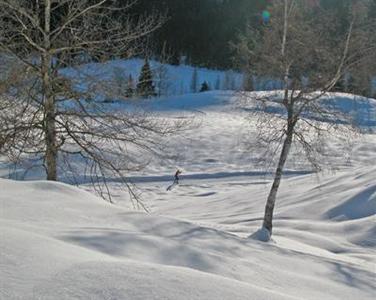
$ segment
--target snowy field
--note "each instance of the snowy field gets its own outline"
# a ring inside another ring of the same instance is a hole
[[[277,201],[272,243],[261,243],[248,237],[261,226],[266,196],[270,186],[272,166],[266,167],[259,152],[249,146],[255,134],[249,114],[236,103],[237,94],[232,92],[210,92],[202,94],[190,94],[149,101],[148,108],[164,118],[193,118],[199,126],[173,139],[166,141],[166,157],[151,160],[150,165],[141,173],[131,173],[131,180],[137,184],[142,198],[150,213],[132,210],[127,193],[121,190],[116,182],[110,183],[116,204],[112,206],[90,193],[91,187],[83,182],[79,187],[41,181],[22,182],[5,179],[8,169],[2,169],[0,184],[1,218],[0,299],[167,299],[176,300],[245,299],[374,299],[376,295],[376,135],[369,131],[352,138],[350,143],[342,143],[343,136],[333,137],[322,163],[328,165],[326,171],[316,175],[299,153],[292,153]],[[364,109],[368,114],[359,114],[358,118],[365,118],[370,126],[376,119],[375,100],[367,99]],[[170,192],[166,190],[177,167],[184,171],[180,185]],[[336,100],[349,103],[350,95],[336,94]],[[121,103],[112,103],[120,109],[125,106]],[[33,174],[32,179],[38,179],[38,174]]]

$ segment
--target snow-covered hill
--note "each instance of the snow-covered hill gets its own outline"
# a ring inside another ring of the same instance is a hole
[[[167,194],[155,188],[147,196],[147,203],[153,207],[154,214],[132,212],[108,204],[86,192],[60,183],[0,181],[1,221],[1,280],[0,299],[219,299],[373,299],[375,290],[375,231],[376,187],[374,181],[375,168],[361,168],[354,171],[324,177],[319,183],[310,175],[284,181],[276,215],[274,243],[264,244],[245,237],[259,225],[266,189],[259,182],[248,179],[229,182],[217,181],[193,184],[185,184],[172,194]]]
[[[354,116],[367,130],[354,136],[330,135],[325,154],[321,159],[326,171],[319,174],[311,174],[311,168],[299,151],[294,151],[287,163],[287,168],[277,200],[272,243],[261,243],[248,237],[261,226],[266,196],[270,187],[273,162],[254,146],[256,134],[255,120],[239,99],[239,93],[227,91],[213,91],[208,93],[176,95],[157,99],[104,102],[108,110],[127,111],[133,107],[141,107],[152,112],[156,118],[186,119],[193,120],[192,129],[165,141],[165,155],[160,157],[135,157],[150,163],[144,171],[129,173],[129,179],[137,185],[144,203],[150,210],[150,215],[130,209],[128,194],[121,189],[114,178],[107,178],[117,205],[111,205],[89,193],[92,189],[85,180],[79,181],[79,188],[60,183],[37,181],[24,182],[0,179],[0,299],[161,299],[165,300],[256,299],[371,299],[375,298],[376,246],[376,187],[375,183],[376,135],[372,133],[376,122],[376,101],[344,94],[329,94],[341,111]],[[15,169],[6,162],[0,164],[0,177],[7,178],[9,171],[14,179],[23,174],[23,168]],[[183,170],[180,185],[167,193],[166,188],[171,182],[171,178],[178,167]],[[87,66],[88,72],[97,76],[105,76],[99,72],[112,74],[114,65],[101,68],[97,65]],[[193,69],[185,72],[177,67],[176,72],[184,77],[184,84],[188,89]],[[37,180],[44,179],[40,170],[33,168],[26,178]],[[139,68],[143,61],[134,61],[135,66],[127,65],[127,70]],[[67,180],[67,174],[61,174],[60,179]],[[214,72],[210,78],[215,79],[219,74]],[[257,98],[259,92],[248,94]]]

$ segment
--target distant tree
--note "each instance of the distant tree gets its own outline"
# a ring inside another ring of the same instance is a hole
[[[204,81],[201,85],[200,92],[205,92],[210,90],[210,87],[207,81]]]
[[[146,98],[156,96],[155,88],[153,80],[153,76],[148,58],[147,60],[146,58],[140,74],[137,85],[137,95],[141,97]]]
[[[191,84],[191,91],[192,93],[196,93],[198,90],[198,73],[197,68],[194,68],[192,75]]]
[[[335,130],[350,130],[351,126],[340,126],[335,120],[346,123],[346,116],[340,113],[335,103],[329,103],[323,99],[327,92],[332,91],[338,82],[351,67],[365,61],[370,62],[369,57],[375,53],[376,45],[375,20],[365,18],[363,13],[368,1],[358,1],[351,5],[346,25],[337,23],[332,15],[327,15],[320,9],[306,6],[306,1],[286,0],[275,0],[268,10],[271,14],[270,22],[259,32],[255,32],[240,40],[244,43],[238,48],[246,51],[241,51],[249,59],[252,72],[257,77],[275,78],[283,82],[283,91],[267,93],[257,98],[248,98],[248,94],[244,94],[244,99],[254,108],[254,112],[258,117],[259,143],[266,147],[269,155],[280,152],[272,186],[268,195],[266,205],[262,229],[254,236],[267,241],[272,233],[273,216],[276,199],[286,162],[293,146],[300,147],[315,170],[319,170],[321,166],[320,161],[324,150],[325,134],[330,134]],[[308,78],[309,83],[303,83],[302,77]],[[319,121],[324,119],[329,120],[328,124]],[[269,112],[278,112],[273,114]]]

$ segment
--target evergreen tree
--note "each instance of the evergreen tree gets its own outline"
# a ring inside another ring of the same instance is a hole
[[[204,81],[201,85],[200,92],[205,92],[210,90],[210,87],[207,81]]]
[[[156,96],[155,87],[153,81],[153,77],[152,73],[148,59],[145,59],[145,62],[142,68],[139,78],[137,86],[137,95],[146,98]]]

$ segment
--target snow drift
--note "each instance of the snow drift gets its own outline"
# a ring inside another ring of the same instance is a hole
[[[328,177],[317,184],[310,175],[290,179],[283,185],[279,208],[276,215],[275,243],[266,244],[242,237],[256,228],[262,208],[264,190],[257,185],[249,185],[246,189],[216,181],[219,193],[201,197],[199,203],[193,194],[207,190],[194,185],[179,188],[178,193],[191,193],[190,197],[185,197],[161,203],[152,199],[155,213],[150,215],[126,210],[106,203],[86,192],[60,183],[0,181],[2,214],[1,221],[1,298],[8,299],[220,299],[372,299],[374,295],[374,245],[358,241],[374,237],[375,226],[369,211],[368,197],[373,191],[372,184],[374,169],[360,169],[354,173],[337,174],[334,179]],[[357,199],[357,212],[344,219],[331,218],[352,210],[348,203]],[[293,196],[289,191],[289,185],[300,185],[300,189]],[[356,189],[351,189],[351,181],[356,181]],[[236,197],[232,196],[235,188],[239,189]],[[182,219],[197,219],[194,223]],[[163,217],[161,213],[175,217]],[[248,221],[241,220],[248,216]]]

